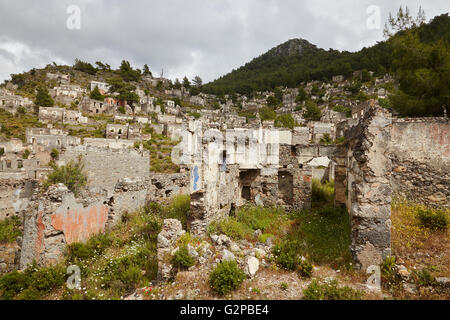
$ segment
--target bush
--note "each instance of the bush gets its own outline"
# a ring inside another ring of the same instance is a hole
[[[223,296],[238,288],[242,283],[246,277],[243,271],[239,269],[235,261],[224,261],[216,266],[210,275],[209,280],[210,285],[214,291]]]
[[[312,274],[313,267],[311,263],[310,262],[306,260],[302,260],[299,265],[297,270],[300,276],[304,278],[310,278]]]
[[[146,278],[148,281],[156,279],[157,269],[157,261],[156,257],[148,247],[142,247],[134,254],[113,260],[105,269],[106,273],[103,279],[103,284],[109,287],[119,287],[126,290],[134,289]],[[145,277],[144,275],[142,271],[145,271]]]
[[[359,300],[363,297],[363,293],[357,290],[351,288],[347,286],[341,287],[338,286],[338,281],[334,280],[329,283],[320,284],[317,280],[313,280],[309,286],[303,291],[305,301],[306,300]]]
[[[284,115],[279,115],[275,120],[275,127],[280,128],[288,128],[292,129],[295,127],[296,123],[294,119],[291,114],[282,114]]]
[[[187,269],[195,265],[195,259],[191,256],[190,255],[187,246],[183,246],[177,251],[175,253],[173,257],[171,262],[173,266],[179,269]]]
[[[271,120],[275,120],[277,116],[276,112],[271,108],[269,107],[264,107],[259,110],[259,114],[262,121]]]
[[[51,158],[55,160],[59,157],[59,151],[55,149],[52,149],[51,153],[50,154]]]
[[[68,261],[72,263],[76,263],[80,261],[86,260],[95,256],[103,253],[111,244],[111,240],[108,234],[101,234],[94,236],[87,241],[87,243],[73,243],[68,246]]]
[[[15,241],[17,237],[21,236],[23,234],[22,233],[19,228],[21,224],[20,219],[16,216],[8,218],[7,218],[2,221],[0,221],[0,243],[11,243]]]
[[[322,114],[320,109],[315,102],[307,101],[306,104],[306,110],[305,110],[303,115],[306,120],[313,121],[320,121]]]
[[[320,143],[325,144],[332,144],[333,142],[329,133],[325,133],[320,140]]]
[[[20,273],[16,271],[5,275],[0,278],[0,288],[1,298],[8,300],[14,299],[27,300],[37,300],[46,294],[50,293],[54,289],[63,285],[65,281],[65,271],[62,266],[39,268],[35,262],[32,265],[28,266],[26,270]]]
[[[447,229],[448,227],[448,222],[446,214],[442,211],[438,211],[430,209],[419,209],[417,213],[417,218],[419,219],[420,223],[423,227],[427,228],[433,231],[443,231]]]
[[[416,277],[417,279],[417,283],[421,286],[430,286],[434,284],[435,284],[435,279],[428,269],[427,268],[423,268],[422,270],[415,272]]]
[[[83,171],[84,167],[80,160],[77,162],[70,161],[66,166],[56,167],[58,166],[53,166],[53,171],[49,174],[47,179],[44,183],[44,188],[47,189],[53,184],[62,183],[71,191],[77,196],[82,187],[86,186],[87,182],[87,177]]]
[[[276,263],[281,267],[287,270],[296,270],[299,264],[298,245],[298,241],[289,241],[287,240],[279,245],[274,246],[272,250],[275,257]]]
[[[26,150],[23,152],[22,158],[24,159],[28,159],[30,154],[30,151],[28,149],[24,149]]]

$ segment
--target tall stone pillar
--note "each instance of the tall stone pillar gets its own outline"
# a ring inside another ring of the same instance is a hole
[[[348,155],[347,182],[349,199],[347,204],[350,212],[352,245],[351,250],[357,266],[365,270],[369,265],[379,265],[391,252],[391,195],[392,191],[390,181],[392,166],[389,154],[389,145],[391,138],[392,121],[391,114],[384,109],[377,107],[373,107],[366,114],[359,124],[348,133],[349,143]]]

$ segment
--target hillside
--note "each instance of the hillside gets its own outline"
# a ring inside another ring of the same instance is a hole
[[[292,39],[272,49],[236,70],[218,79],[203,86],[203,91],[207,93],[219,94],[236,93],[247,94],[254,91],[261,91],[270,90],[278,86],[297,87],[301,82],[313,80],[327,80],[336,75],[350,76],[353,71],[366,69],[380,75],[392,71],[394,59],[392,46],[390,44],[392,40],[380,42],[373,46],[356,52],[339,51],[331,49],[327,51],[316,46],[303,39]],[[443,39],[448,45],[450,36],[450,26],[448,14],[444,14],[421,26],[419,31],[421,43],[432,43]],[[402,36],[400,32],[396,37]]]

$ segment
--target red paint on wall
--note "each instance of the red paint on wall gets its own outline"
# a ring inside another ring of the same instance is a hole
[[[51,221],[52,225],[55,229],[63,232],[65,237],[66,243],[69,244],[77,242],[86,242],[91,236],[104,232],[108,215],[108,208],[104,206],[94,206],[86,208],[69,210],[65,212],[53,214],[51,217]]]
[[[43,222],[43,213],[39,210],[36,222],[37,234],[36,240],[35,243],[35,251],[34,249],[35,256],[35,260],[38,261],[40,260],[40,256],[41,254],[44,250],[44,236],[45,226]]]

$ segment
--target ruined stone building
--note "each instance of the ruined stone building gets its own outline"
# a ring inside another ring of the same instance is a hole
[[[226,217],[238,207],[248,204],[284,207],[289,210],[305,209],[311,207],[312,177],[335,181],[335,204],[347,207],[351,224],[352,252],[356,266],[361,268],[380,263],[390,252],[391,200],[393,196],[405,196],[430,205],[448,206],[450,202],[450,178],[448,170],[450,163],[450,120],[445,118],[411,119],[395,119],[385,110],[370,103],[361,115],[358,111],[358,117],[338,123],[319,123],[292,129],[277,129],[270,123],[230,127],[243,119],[231,117],[222,123],[209,123],[201,119],[180,123],[179,133],[182,140],[171,156],[181,168],[180,173],[170,175],[150,173],[150,153],[140,148],[135,148],[133,140],[124,139],[124,132],[131,126],[111,125],[109,139],[86,138],[82,144],[79,138],[69,136],[63,130],[48,128],[33,128],[26,131],[26,144],[22,146],[18,143],[0,143],[5,152],[0,158],[0,214],[9,216],[18,215],[24,223],[24,237],[7,251],[10,258],[1,272],[25,267],[34,260],[43,265],[55,263],[62,258],[67,244],[82,241],[115,225],[124,212],[139,209],[149,201],[158,201],[180,194],[191,194],[191,210],[187,221],[193,234],[204,235],[208,224],[212,221]],[[86,190],[75,196],[63,185],[52,186],[47,192],[41,193],[41,176],[28,174],[28,167],[41,166],[47,161],[43,157],[54,147],[61,151],[58,164],[66,164],[72,160],[82,159],[88,178]],[[320,140],[326,132],[332,138],[345,137],[342,144],[321,144]],[[25,146],[36,152],[29,163],[17,155]],[[230,128],[222,127],[229,122]]]

